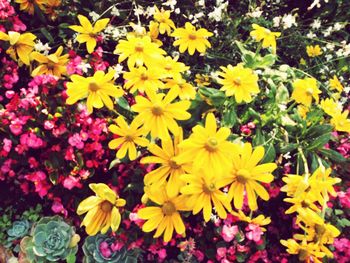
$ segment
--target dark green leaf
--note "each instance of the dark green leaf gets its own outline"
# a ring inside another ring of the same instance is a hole
[[[319,152],[323,154],[326,158],[327,157],[331,160],[337,162],[343,162],[347,161],[347,159],[343,157],[340,153],[334,150],[330,149],[320,149]]]
[[[40,30],[41,32],[51,44],[52,43],[54,42],[54,39],[50,33],[46,28],[41,28]]]
[[[312,150],[321,148],[327,143],[328,143],[331,137],[331,133],[327,133],[318,137],[312,142],[309,145],[306,149],[308,150]]]

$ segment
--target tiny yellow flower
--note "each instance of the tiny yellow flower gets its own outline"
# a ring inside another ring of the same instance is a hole
[[[240,103],[243,101],[248,103],[252,101],[252,95],[259,93],[258,78],[250,68],[244,68],[242,64],[238,64],[237,66],[233,67],[231,64],[226,67],[219,67],[224,71],[218,74],[223,78],[219,78],[218,83],[222,85],[221,91],[225,91],[226,96],[232,96],[234,95],[237,102]]]
[[[153,18],[154,16],[155,22],[156,20],[159,24],[159,32],[160,34],[164,34],[166,32],[169,36],[171,32],[171,29],[175,29],[175,25],[173,21],[170,18],[170,12],[169,10],[165,11],[162,7],[161,11],[159,10],[157,6],[155,6],[155,12]]]
[[[93,183],[94,184],[89,184],[90,189],[97,195],[91,196],[82,201],[79,205],[77,209],[77,214],[80,215],[87,213],[84,219],[81,224],[82,226],[86,226],[86,232],[89,236],[93,236],[100,232],[104,234],[111,228],[113,232],[117,231],[119,227],[121,220],[121,216],[118,208],[125,206],[126,202],[125,200],[121,198],[105,184],[101,183],[97,184]]]
[[[256,24],[253,24],[252,26],[254,30],[250,32],[250,36],[252,37],[258,42],[262,41],[262,47],[265,48],[271,47],[274,54],[276,51],[276,37],[278,37],[282,34],[279,32],[271,32],[270,30],[260,26]]]
[[[311,104],[314,98],[317,104],[319,100],[319,95],[321,92],[318,88],[316,79],[312,78],[306,78],[304,79],[298,79],[293,82],[294,89],[291,97],[298,103],[302,104],[309,107]]]
[[[94,50],[97,44],[97,38],[100,32],[105,29],[110,20],[109,18],[108,18],[97,20],[93,26],[90,22],[86,17],[82,15],[78,15],[78,18],[81,25],[75,25],[69,26],[69,28],[79,33],[76,39],[79,43],[86,43],[88,53],[90,53],[91,54]]]
[[[68,60],[69,55],[68,54],[64,55],[61,56],[61,55],[63,51],[63,47],[61,45],[56,51],[55,53],[48,55],[44,55],[37,52],[33,52],[31,55],[31,59],[35,60],[41,64],[32,71],[32,76],[35,76],[44,74],[48,74],[53,75],[59,77],[64,74],[66,74],[66,64],[68,63],[69,59]]]
[[[205,74],[196,74],[195,77],[195,82],[196,82],[198,86],[204,86],[202,87],[209,86],[211,84],[210,80],[210,76]]]
[[[330,88],[333,90],[337,90],[338,92],[342,92],[344,88],[340,81],[339,80],[335,74],[333,77],[333,79],[330,79],[329,84]]]
[[[337,112],[333,117],[332,115],[331,123],[335,128],[337,131],[350,133],[350,119],[348,119],[349,110],[345,110],[344,112]]]
[[[323,53],[319,45],[314,45],[316,46],[308,46],[306,47],[306,51],[309,57],[315,57],[319,56]]]
[[[108,109],[113,109],[114,104],[110,97],[115,98],[123,96],[124,92],[118,87],[113,84],[114,71],[110,71],[106,74],[102,71],[96,71],[94,76],[85,78],[79,75],[72,75],[71,78],[72,82],[67,82],[67,93],[68,97],[66,101],[67,104],[71,105],[75,103],[81,99],[88,98],[86,103],[89,114],[93,112],[93,108],[102,108],[105,104]]]
[[[271,221],[270,217],[265,217],[265,216],[261,214],[256,217],[253,218],[250,216],[245,215],[243,211],[242,210],[238,210],[238,212],[232,211],[231,214],[239,218],[239,220],[249,223],[256,224],[254,225],[259,225],[262,231],[266,231],[266,228],[262,227],[271,223]]]
[[[31,64],[30,63],[30,54],[32,53],[35,44],[34,41],[37,37],[31,33],[27,33],[21,34],[17,32],[11,31],[9,31],[7,35],[6,33],[0,31],[0,40],[7,41],[9,42],[10,46],[6,51],[6,52],[13,60],[17,61],[17,57],[18,57],[20,61],[27,65]]]
[[[110,141],[108,145],[110,149],[115,149],[120,147],[117,152],[116,157],[120,159],[124,158],[127,153],[130,160],[134,160],[137,158],[137,154],[136,145],[143,147],[147,146],[149,142],[146,138],[143,137],[145,131],[133,122],[129,126],[126,122],[122,116],[119,116],[116,121],[117,125],[113,124],[109,126],[109,130],[114,134],[121,136]]]
[[[190,55],[193,55],[195,51],[196,50],[201,53],[205,53],[207,47],[211,48],[211,45],[207,39],[209,37],[213,36],[213,33],[212,33],[207,30],[201,27],[198,31],[191,23],[187,22],[186,21],[185,28],[179,28],[175,29],[171,36],[178,38],[173,44],[175,46],[179,46],[179,50],[182,54],[183,53],[187,50]]]

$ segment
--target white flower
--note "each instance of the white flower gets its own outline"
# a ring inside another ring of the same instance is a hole
[[[324,37],[326,37],[330,36],[333,31],[333,27],[331,26],[327,28],[323,33]]]
[[[135,15],[138,16],[139,15],[143,15],[144,11],[142,7],[143,6],[136,6],[138,7],[134,8],[134,10],[133,10]]]
[[[335,45],[332,43],[327,43],[326,48],[327,49],[331,51],[334,51]]]
[[[258,7],[259,8],[257,8],[253,11],[246,14],[246,16],[254,18],[258,18],[262,16],[263,11]]]
[[[315,33],[314,35],[314,33],[310,31],[306,36],[309,38],[316,38],[317,37]]]
[[[171,10],[175,10],[174,9],[177,3],[177,0],[167,0],[166,2],[161,5],[168,6],[171,8]]]
[[[111,67],[115,72],[114,77],[116,79],[124,72],[123,70],[123,66],[120,64],[116,64],[115,66]]]
[[[111,11],[111,15],[114,16],[119,16],[120,14],[120,13],[117,7],[115,6],[114,6]]]
[[[91,69],[91,65],[88,63],[81,62],[77,67],[83,71],[85,73],[89,72],[88,71],[88,69]]]
[[[34,46],[34,49],[38,52],[43,52],[44,55],[48,55],[48,54],[51,49],[51,47],[47,44],[49,43],[44,44],[39,40],[37,40]]]
[[[316,19],[316,21],[315,19],[311,25],[312,28],[315,29],[319,29],[321,26],[321,21],[318,19]]]
[[[344,26],[344,25],[338,22],[334,24],[334,31],[338,31],[341,30]]]
[[[296,17],[290,14],[283,16],[282,20],[283,28],[286,29],[290,28],[294,25],[295,26],[297,26],[296,19]]]
[[[150,7],[151,6],[147,7],[146,11],[145,12],[146,17],[150,17],[154,15],[156,11],[155,7],[154,6]]]
[[[175,14],[180,14],[181,10],[180,12],[180,8],[177,8],[174,10]]]
[[[205,5],[205,0],[199,0],[197,3],[198,5],[204,7]]]
[[[96,21],[100,16],[100,15],[93,11],[92,10],[89,14],[89,16],[93,19],[91,20]]]
[[[281,17],[279,16],[275,17],[273,19],[273,27],[279,27],[281,22]]]

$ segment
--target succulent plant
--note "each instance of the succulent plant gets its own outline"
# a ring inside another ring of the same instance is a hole
[[[26,220],[22,220],[18,221],[14,221],[12,225],[8,230],[7,228],[8,241],[11,241],[19,239],[27,235],[30,229],[30,223]]]
[[[77,244],[81,238],[75,232],[74,228],[63,221],[61,217],[56,216],[54,217],[44,217],[36,224],[32,230],[31,237],[25,238],[21,241],[21,250],[25,253],[27,261],[35,263],[50,262],[55,262],[66,259],[76,254],[78,249]]]
[[[138,251],[136,250],[128,250],[124,247],[120,249],[115,248],[116,239],[105,234],[98,234],[94,236],[90,236],[86,238],[83,246],[84,258],[84,263],[102,263],[106,262],[113,263],[137,263]]]

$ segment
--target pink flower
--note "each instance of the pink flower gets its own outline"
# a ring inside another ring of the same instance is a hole
[[[74,187],[81,188],[82,188],[82,184],[80,182],[80,178],[71,176],[69,176],[65,178],[63,182],[63,186],[67,189],[70,190],[74,188]]]
[[[250,232],[247,232],[246,235],[247,239],[255,241],[255,242],[259,242],[260,241],[262,234],[263,236],[263,232],[260,227],[260,226],[253,224],[249,224],[246,228],[245,230],[248,231],[250,230]]]
[[[224,225],[221,232],[221,235],[226,242],[231,242],[235,237],[235,236],[238,232],[239,231],[237,226],[235,225],[232,226]]]
[[[217,249],[217,254],[216,252],[217,256],[218,261],[219,260],[226,257],[226,253],[227,251],[226,247],[220,247],[218,248]]]
[[[84,144],[81,137],[78,133],[75,133],[73,136],[69,137],[68,142],[70,145],[74,147],[74,145],[77,149],[81,149],[84,148]]]
[[[40,148],[45,145],[44,144],[43,140],[35,135],[34,133],[30,132],[31,133],[22,134],[20,138],[20,141],[22,145],[25,145],[29,147],[29,148],[33,148],[36,149]]]
[[[3,145],[4,143],[3,148],[3,150],[9,153],[11,151],[12,145],[12,141],[6,138],[3,139]]]
[[[54,128],[55,127],[55,123],[54,122],[50,120],[46,120],[44,123],[44,127],[46,130],[50,130]]]
[[[54,198],[54,201],[51,207],[51,209],[54,213],[58,214],[62,214],[66,217],[68,214],[68,212],[64,207],[61,202],[61,199],[59,198]]]

